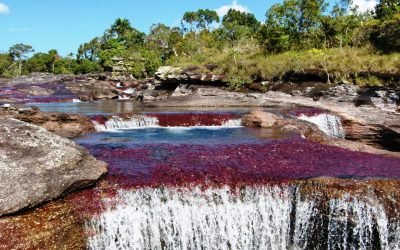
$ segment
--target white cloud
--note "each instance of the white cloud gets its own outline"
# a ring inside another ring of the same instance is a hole
[[[237,3],[237,0],[233,0],[233,2],[231,4],[222,6],[220,8],[216,9],[216,11],[218,14],[218,15],[222,17],[223,16],[230,10],[228,9],[234,9],[243,12],[250,12],[249,9],[245,6]]]
[[[0,3],[0,14],[6,14],[10,12],[10,10],[8,6],[3,3]]]
[[[378,1],[376,0],[353,0],[353,4],[354,6],[358,6],[358,11],[361,12],[365,12],[371,10],[373,10],[378,3]]]

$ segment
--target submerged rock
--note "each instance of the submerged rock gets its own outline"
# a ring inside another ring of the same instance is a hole
[[[105,163],[97,160],[93,157],[85,150],[71,141],[50,133],[44,129],[15,119],[2,117],[0,123],[0,216],[17,212],[23,209],[33,207],[46,201],[51,200],[71,191],[90,185],[96,182],[101,176],[107,172],[107,167]]]

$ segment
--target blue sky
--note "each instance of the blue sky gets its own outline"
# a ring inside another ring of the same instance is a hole
[[[259,20],[264,20],[265,11],[273,4],[283,0],[173,0],[147,0],[143,1],[133,0],[46,0],[0,0],[0,52],[8,51],[9,47],[16,43],[24,43],[32,45],[37,52],[45,52],[53,48],[58,50],[61,55],[65,55],[70,52],[75,52],[80,44],[102,34],[113,22],[118,17],[129,19],[135,28],[147,33],[151,25],[155,23],[163,23],[170,26],[180,25],[180,19],[186,11],[196,10],[202,8],[214,9],[222,12],[232,7],[254,13]],[[371,5],[376,0],[356,0],[362,5],[367,4]]]

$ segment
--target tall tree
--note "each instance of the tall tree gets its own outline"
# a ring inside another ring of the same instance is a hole
[[[86,59],[93,62],[94,60],[95,62],[98,58],[98,55],[101,49],[101,42],[102,42],[100,38],[96,37],[97,38],[94,38],[90,41],[86,43],[80,45],[79,49],[78,47],[77,58],[78,60],[85,59]]]
[[[182,20],[182,25],[184,30],[187,30],[186,24],[189,24],[190,28],[189,32],[193,32],[196,21],[197,23],[198,18],[198,14],[195,12],[185,12],[183,17]]]
[[[210,27],[212,23],[217,22],[218,24],[219,20],[219,17],[216,11],[211,10],[207,9],[201,9],[196,12],[197,14],[197,27],[200,29],[205,29],[210,30]]]
[[[51,49],[48,53],[50,60],[51,72],[54,73],[55,73],[55,66],[56,62],[60,60],[62,58],[58,55],[58,51],[54,49],[52,51]]]
[[[392,1],[385,0],[381,0],[379,4],[376,7],[376,16],[378,23],[374,27],[373,31],[371,34],[371,42],[380,50],[387,53],[394,52],[400,52],[400,0],[390,0]]]
[[[231,8],[223,18],[222,20],[222,24],[226,27],[235,25],[244,26],[250,28],[254,33],[260,27],[260,23],[253,14],[239,11]]]
[[[379,19],[384,19],[392,16],[398,13],[400,13],[400,0],[380,0],[380,1],[377,5],[375,10],[376,16]]]
[[[284,0],[282,4],[275,4],[266,12],[266,29],[272,31],[277,30],[284,33],[290,40],[290,46],[293,48],[306,48],[315,47],[320,44],[319,35],[323,14],[326,10],[328,4],[323,0]]]
[[[16,44],[12,46],[9,50],[9,53],[13,59],[14,60],[18,61],[19,66],[18,69],[18,74],[21,75],[22,73],[22,66],[23,60],[26,60],[28,54],[34,52],[34,50],[32,47],[32,46],[20,43],[21,44]]]
[[[113,24],[111,26],[109,30],[109,34],[110,33],[112,37],[122,37],[128,33],[133,31],[133,27],[131,25],[130,21],[127,19],[125,19],[117,18]]]

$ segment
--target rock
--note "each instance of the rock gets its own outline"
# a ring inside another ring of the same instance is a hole
[[[92,98],[95,100],[107,100],[114,99],[118,98],[118,94],[115,93],[109,89],[95,89],[92,94]]]
[[[193,88],[190,85],[186,84],[180,84],[175,90],[172,94],[171,96],[175,97],[180,96],[186,96],[192,93],[193,92]]]
[[[81,101],[84,102],[88,102],[93,101],[93,98],[91,96],[85,95],[81,95],[77,98]]]
[[[164,66],[159,68],[155,74],[155,78],[159,83],[160,86],[155,88],[158,89],[171,90],[171,91],[175,90],[178,85],[186,82],[190,84],[205,85],[218,86],[222,86],[226,85],[224,81],[225,77],[224,75],[212,73],[211,70],[206,67],[198,67],[200,66],[189,67],[184,69],[176,67],[168,66]]]
[[[44,202],[57,198],[64,194],[90,185],[96,182],[101,176],[107,172],[107,167],[105,163],[97,160],[93,157],[84,149],[72,142],[56,135],[52,134],[44,129],[15,119],[2,117],[0,123],[0,216],[17,212],[22,209],[34,207]]]
[[[42,112],[35,108],[15,108],[15,106],[13,110],[0,110],[0,116],[7,116],[42,127],[53,133],[66,138],[72,138],[83,135],[88,133],[95,132],[94,126],[90,119],[84,116],[79,115],[75,114],[53,113]]]
[[[303,69],[305,70],[297,71],[290,71],[285,73],[283,77],[283,79],[287,82],[324,82],[324,83],[328,81],[328,76],[326,72],[326,71],[319,69]]]
[[[262,111],[254,111],[247,115],[242,118],[242,124],[249,127],[278,128],[289,131],[295,132],[299,134],[306,139],[319,143],[338,147],[350,150],[370,153],[386,155],[400,158],[400,154],[398,153],[388,151],[374,148],[359,142],[345,140],[343,139],[331,137],[320,131],[316,125],[308,122],[293,118],[281,117],[271,113]]]
[[[172,78],[173,75],[175,78],[175,74],[180,74],[181,68],[169,66],[163,66],[159,68],[158,69],[155,73],[155,78],[161,80],[166,80]]]
[[[266,128],[273,127],[277,126],[280,122],[282,118],[274,114],[268,112],[260,111],[254,111],[249,114],[243,117],[242,120],[242,124],[249,127],[264,127]]]
[[[30,87],[23,89],[19,90],[22,92],[29,95],[34,96],[46,96],[50,95],[54,93],[54,90],[50,89],[43,88],[36,86],[30,86]]]
[[[77,217],[73,207],[68,203],[62,200],[57,200],[45,204],[35,209],[17,215],[0,217],[0,249],[86,249],[87,234],[84,227],[84,220]]]

